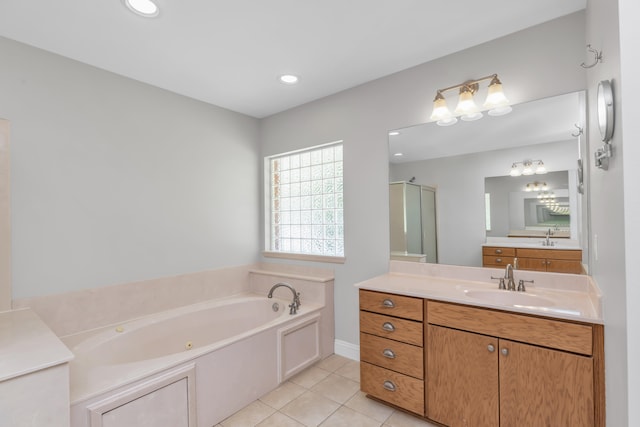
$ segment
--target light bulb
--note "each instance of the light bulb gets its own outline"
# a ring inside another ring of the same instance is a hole
[[[547,171],[542,161],[538,161],[537,164],[535,172],[537,174],[546,174],[547,172]]]

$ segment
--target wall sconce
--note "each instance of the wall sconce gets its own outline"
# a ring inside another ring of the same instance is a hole
[[[513,162],[510,173],[511,176],[515,177],[523,175],[546,174],[547,171],[542,160],[525,160],[521,162]]]
[[[434,101],[433,111],[430,118],[441,126],[447,126],[455,124],[459,120],[454,116],[457,115],[464,121],[472,121],[480,119],[483,115],[473,98],[474,94],[478,91],[480,82],[490,80],[487,97],[483,105],[484,108],[489,109],[488,114],[494,116],[498,116],[506,114],[512,111],[508,100],[504,94],[502,84],[498,78],[497,73],[477,79],[469,81],[442,89],[438,89]],[[455,89],[459,89],[459,98],[457,106],[454,111],[455,115],[448,109],[443,93]]]

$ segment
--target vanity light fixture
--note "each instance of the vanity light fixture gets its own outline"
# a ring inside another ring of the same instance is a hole
[[[542,191],[548,191],[549,187],[546,182],[542,182],[534,181],[536,182],[528,183],[526,185],[524,191],[529,192],[533,192],[533,191],[537,192]]]
[[[547,171],[542,160],[525,160],[521,162],[513,162],[510,173],[511,176],[515,177],[523,175],[546,174]]]
[[[442,89],[438,89],[433,104],[433,109],[430,119],[441,126],[448,126],[457,123],[456,114],[464,121],[472,121],[480,119],[483,115],[476,103],[473,97],[479,88],[479,83],[486,80],[490,80],[487,97],[483,105],[488,111],[488,115],[497,116],[507,114],[512,111],[508,100],[504,94],[501,82],[496,74],[492,74],[478,79],[468,81]],[[459,89],[459,98],[457,106],[453,114],[449,109],[446,103],[443,93],[455,89]]]
[[[159,13],[159,9],[157,5],[151,0],[124,0],[125,5],[133,12],[141,16],[149,18],[156,17]]]

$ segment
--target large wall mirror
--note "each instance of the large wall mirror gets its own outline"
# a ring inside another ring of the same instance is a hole
[[[390,196],[391,239],[392,243],[391,254],[393,259],[402,259],[403,252],[412,260],[478,267],[482,265],[482,246],[493,241],[515,242],[521,239],[531,245],[541,244],[550,230],[554,243],[582,249],[583,261],[586,267],[588,256],[587,186],[582,180],[584,174],[578,164],[586,151],[586,140],[583,132],[586,114],[584,92],[575,92],[515,105],[511,113],[503,116],[487,116],[472,122],[460,121],[453,126],[441,127],[432,122],[395,130],[389,134],[390,190],[402,183],[410,194],[413,186],[432,189],[434,193],[433,214],[435,218],[435,243],[415,243],[410,250],[399,247],[393,230],[403,230],[407,234],[412,234],[408,206],[397,207],[406,196]],[[510,176],[512,165],[520,166],[528,160],[542,160],[546,174]],[[430,244],[436,254],[435,259],[424,253]],[[404,226],[398,225],[398,221],[407,221]],[[414,210],[420,204],[413,202]]]

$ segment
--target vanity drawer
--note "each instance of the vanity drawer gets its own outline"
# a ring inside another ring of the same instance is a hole
[[[423,299],[373,291],[360,290],[359,297],[360,305],[360,309],[392,316],[421,321],[423,320]]]
[[[412,377],[394,372],[365,362],[361,362],[361,390],[366,393],[374,397],[402,408],[414,413],[424,416],[425,412],[424,385],[423,381]]]
[[[361,360],[387,369],[401,373],[420,379],[424,379],[423,348],[416,346],[364,333],[360,333],[360,348]]]
[[[514,256],[488,256],[484,255],[483,258],[483,266],[505,266],[508,264],[514,264]]]
[[[510,257],[514,257],[516,254],[516,249],[509,247],[491,247],[483,246],[483,255],[486,256]]]
[[[397,318],[364,311],[360,311],[360,328],[361,332],[411,344],[422,347],[423,345],[423,323],[415,321]]]
[[[511,340],[524,342],[545,347],[582,354],[590,356],[593,352],[593,330],[591,325],[568,322],[486,309],[461,305],[428,301],[427,314],[429,324],[437,325]]]

